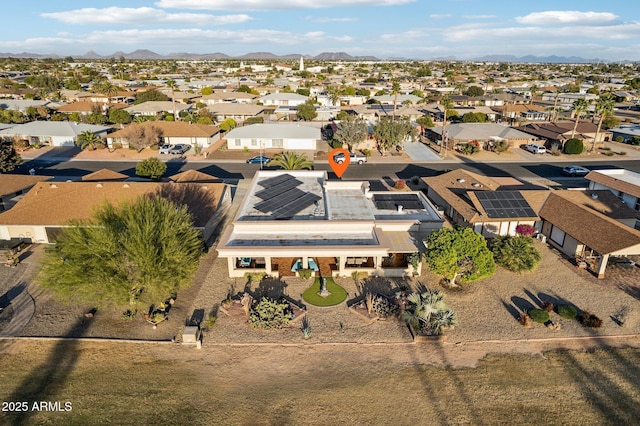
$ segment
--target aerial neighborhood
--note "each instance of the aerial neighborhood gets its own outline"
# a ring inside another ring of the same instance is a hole
[[[4,338],[98,338],[170,343],[191,355],[226,345],[386,344],[452,351],[469,342],[521,342],[572,339],[620,338],[640,332],[640,69],[635,63],[528,63],[489,61],[409,61],[345,58],[329,60],[312,57],[251,58],[204,60],[174,59],[0,58],[0,260],[7,263],[0,271],[0,336]]]

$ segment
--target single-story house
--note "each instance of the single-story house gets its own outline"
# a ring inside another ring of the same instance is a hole
[[[404,276],[420,272],[420,262],[415,269],[411,260],[418,261],[416,253],[425,252],[423,241],[432,232],[443,227],[443,219],[422,192],[370,192],[368,182],[352,181],[328,181],[326,171],[259,171],[255,175],[232,223],[224,232],[217,247],[219,256],[227,259],[229,277],[243,277],[246,272],[261,272],[276,277],[297,275],[299,269],[311,269],[322,276],[348,276],[355,272],[365,272],[377,276]]]
[[[194,105],[187,105],[179,102],[163,101],[149,101],[134,105],[123,109],[133,116],[146,116],[155,117],[167,113],[173,114],[175,106],[175,111],[178,115],[182,112],[191,110]]]
[[[640,231],[628,225],[640,218],[640,213],[629,208],[608,190],[588,190],[552,191],[542,207],[539,214],[543,220],[542,233],[546,236],[548,241],[566,255],[575,258],[577,262],[595,273],[599,278],[603,278],[610,257],[617,256],[640,255]]]
[[[446,126],[446,137],[448,141],[448,146],[454,147],[458,144],[469,143],[475,140],[482,147],[486,149],[490,148],[491,144],[497,140],[506,140],[512,147],[535,142],[538,138],[511,127],[495,123],[457,123]],[[442,140],[442,127],[438,126],[427,129],[427,133],[429,138],[436,141]]]
[[[74,146],[77,140],[78,135],[86,131],[91,132],[101,137],[105,136],[111,128],[106,126],[92,125],[88,124],[63,121],[34,121],[22,124],[18,124],[6,129],[0,130],[0,137],[9,137],[23,139],[28,141],[30,145],[69,146]]]
[[[227,146],[229,150],[241,150],[246,148],[252,150],[256,150],[272,148],[277,148],[287,150],[317,150],[318,143],[321,142],[321,129],[304,125],[299,123],[259,123],[235,128],[228,132],[225,137],[227,141]]]
[[[225,103],[233,103],[248,104],[253,102],[257,96],[253,94],[244,92],[238,92],[216,91],[209,95],[201,96],[197,101],[209,106]]]
[[[626,143],[630,143],[634,138],[640,138],[640,125],[636,124],[625,124],[627,125],[622,125],[609,129],[612,135],[612,140],[617,140],[615,139],[622,136],[622,142]]]
[[[41,182],[32,187],[11,209],[0,214],[0,240],[9,240],[13,238],[29,239],[32,243],[53,243],[61,229],[67,226],[71,220],[83,220],[91,218],[94,210],[106,202],[116,205],[125,201],[131,201],[143,195],[165,197],[179,204],[186,205],[194,221],[194,226],[201,231],[205,240],[211,236],[221,217],[216,214],[223,203],[231,202],[226,185],[222,183],[200,183],[89,181],[69,182]]]
[[[588,173],[585,178],[589,181],[589,189],[592,190],[606,189],[610,191],[624,203],[629,207],[640,212],[640,173],[624,169],[604,169],[602,170],[594,170]],[[634,222],[631,226],[637,226]]]
[[[127,126],[135,126],[154,127],[159,129],[161,133],[159,144],[186,144],[195,147],[196,145],[202,148],[208,147],[212,144],[220,139],[220,131],[219,127],[210,125],[204,125],[179,121],[151,121],[140,123],[132,123]],[[107,145],[112,148],[114,143],[120,143],[125,148],[129,146],[129,140],[127,139],[128,127],[109,134],[106,138]]]
[[[274,93],[263,96],[257,99],[257,103],[258,102],[264,105],[283,106],[296,106],[305,103],[308,98],[307,96],[302,95],[295,93],[287,93],[277,92],[279,93]]]
[[[22,196],[25,193],[36,184],[51,179],[47,176],[33,175],[5,174],[0,173],[0,212],[10,209]]]
[[[512,178],[491,178],[461,169],[457,169],[437,176],[422,178],[427,186],[427,196],[437,207],[441,211],[451,219],[452,223],[470,228],[488,238],[492,238],[501,235],[515,235],[516,226],[525,224],[530,225],[540,231],[543,223],[537,213],[548,195],[550,190],[534,189]]]
[[[266,107],[259,105],[248,104],[240,103],[219,103],[205,107],[213,116],[217,122],[221,122],[229,118],[233,119],[238,122],[242,122],[249,118],[258,116],[264,113]]]
[[[571,138],[573,131],[575,121],[560,121],[553,123],[532,123],[519,127],[521,131],[535,136],[540,139],[546,140],[547,148],[557,144],[561,148],[567,140]],[[596,136],[597,125],[589,121],[579,121],[574,137],[582,140],[586,143],[592,143]],[[602,128],[595,143],[600,143],[611,140],[612,133]]]

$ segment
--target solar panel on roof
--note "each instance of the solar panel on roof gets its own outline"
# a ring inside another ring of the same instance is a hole
[[[305,192],[297,188],[293,188],[284,193],[277,197],[272,198],[268,200],[257,203],[254,207],[258,210],[264,213],[272,212],[273,211],[300,198],[306,194]]]
[[[297,213],[321,199],[318,195],[311,193],[305,193],[303,196],[293,202],[279,208],[273,211],[274,217],[278,219],[284,219],[293,217]]]
[[[291,175],[287,174],[282,174],[284,175],[280,175],[260,181],[260,182],[257,183],[264,188],[268,188],[279,184],[296,178]]]
[[[407,210],[416,210],[421,209],[424,207],[417,194],[374,194],[373,201],[377,209],[382,210],[396,210],[400,205]]]
[[[276,185],[268,187],[262,190],[257,192],[255,195],[265,201],[269,199],[273,198],[286,192],[298,186],[303,183],[295,178],[280,183]]]
[[[530,206],[519,191],[474,191],[475,194],[489,218],[505,218],[528,217],[537,217],[536,213]]]

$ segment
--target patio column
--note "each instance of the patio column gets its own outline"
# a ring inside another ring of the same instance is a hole
[[[235,267],[236,258],[232,256],[231,257],[227,257],[228,265],[228,271],[229,277],[234,277],[234,273]]]
[[[376,256],[374,259],[374,268],[380,271],[382,270],[382,266],[383,258],[382,256]]]
[[[344,266],[345,259],[343,256],[339,256],[338,259],[338,268],[339,276],[341,276],[341,277],[345,275]]]
[[[597,269],[597,275],[599,279],[605,278],[604,277],[604,275],[606,268],[608,262],[609,254],[605,254],[607,255],[601,255],[601,256],[598,263]]]
[[[307,256],[303,256],[302,259],[302,268],[304,269],[308,269],[309,267],[308,257]]]
[[[272,271],[272,268],[271,257],[265,257],[265,271],[267,275],[271,275]]]

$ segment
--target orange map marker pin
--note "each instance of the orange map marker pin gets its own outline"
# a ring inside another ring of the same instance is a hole
[[[330,152],[328,157],[328,161],[332,169],[338,178],[342,176],[348,167],[350,162],[350,154],[346,149],[342,148],[335,148]]]

